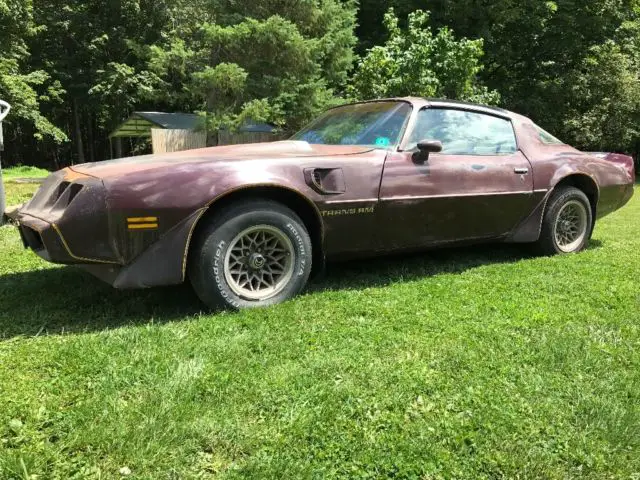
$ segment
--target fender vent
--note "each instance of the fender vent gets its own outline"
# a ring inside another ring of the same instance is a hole
[[[64,193],[66,190],[71,184],[70,182],[64,181],[58,186],[57,191],[55,196],[55,200],[59,199]]]
[[[65,181],[60,184],[55,193],[52,199],[52,201],[54,204],[52,211],[56,211],[63,210],[71,204],[71,203],[77,196],[83,188],[83,185],[80,184],[67,182]]]
[[[335,195],[345,193],[346,189],[346,186],[343,172],[341,168],[309,168],[304,171],[306,183],[319,193],[327,195]]]

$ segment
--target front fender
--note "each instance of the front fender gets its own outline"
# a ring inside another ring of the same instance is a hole
[[[182,284],[184,280],[184,275],[188,253],[189,241],[198,219],[202,214],[204,210],[196,212],[181,222],[155,242],[131,263],[125,266],[101,265],[82,265],[83,268],[104,281],[119,289],[135,289]]]

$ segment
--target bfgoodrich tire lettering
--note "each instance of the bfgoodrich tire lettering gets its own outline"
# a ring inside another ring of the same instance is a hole
[[[262,307],[277,304],[296,296],[306,285],[311,271],[312,261],[312,246],[310,237],[303,223],[296,214],[284,205],[268,200],[249,200],[231,205],[214,217],[195,239],[189,261],[188,275],[194,289],[202,301],[211,308],[229,308],[236,309]]]
[[[544,255],[549,255],[577,253],[583,250],[588,246],[593,226],[593,216],[590,202],[586,195],[579,189],[572,187],[562,187],[554,192],[547,205],[542,225],[541,235],[537,245],[538,251]]]

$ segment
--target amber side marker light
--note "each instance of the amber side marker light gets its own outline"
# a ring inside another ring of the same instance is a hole
[[[128,230],[153,230],[158,228],[159,226],[157,217],[131,217],[127,219]]]

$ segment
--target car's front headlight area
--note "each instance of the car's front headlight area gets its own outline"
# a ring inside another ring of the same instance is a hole
[[[22,237],[25,244],[45,259],[58,263],[120,263],[116,248],[109,240],[109,221],[106,190],[101,180],[65,169],[49,176],[31,200],[20,209],[18,217]]]

